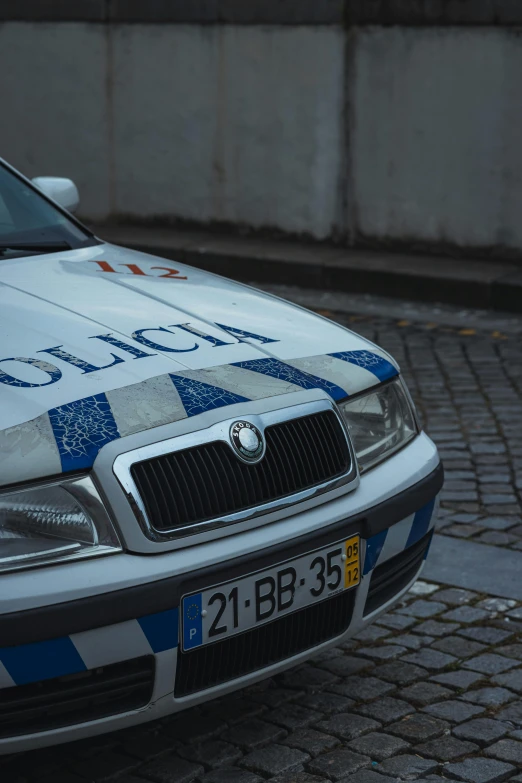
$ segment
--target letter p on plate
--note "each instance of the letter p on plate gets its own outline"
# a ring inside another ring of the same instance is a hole
[[[183,650],[189,650],[198,647],[203,643],[203,621],[201,612],[202,610],[202,595],[200,594],[184,597],[182,603],[182,628]]]

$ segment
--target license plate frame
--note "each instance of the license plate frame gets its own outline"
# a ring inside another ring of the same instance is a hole
[[[342,592],[356,588],[361,581],[361,536],[357,533],[330,544],[236,578],[214,584],[199,591],[182,595],[180,603],[180,644],[182,652],[188,652],[241,634],[311,605],[325,601]],[[268,591],[260,592],[263,587],[268,587]]]

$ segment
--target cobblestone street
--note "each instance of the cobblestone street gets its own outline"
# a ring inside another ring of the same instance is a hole
[[[520,558],[520,597],[504,597],[499,574],[498,589],[465,589],[424,577],[400,604],[355,639],[315,658],[305,665],[226,698],[152,724],[54,748],[0,759],[0,783],[81,783],[110,780],[128,783],[256,783],[266,780],[276,783],[391,783],[404,780],[427,781],[455,780],[467,783],[522,783],[522,550],[521,492],[522,488],[522,348],[519,333],[522,321],[511,320],[511,331],[500,315],[473,319],[423,306],[416,315],[399,317],[401,302],[378,316],[361,307],[337,310],[335,296],[313,308],[379,343],[399,361],[426,428],[438,445],[447,472],[438,525],[439,540],[478,542],[490,566],[489,583],[494,582],[503,557]],[[456,556],[452,569],[461,569]]]

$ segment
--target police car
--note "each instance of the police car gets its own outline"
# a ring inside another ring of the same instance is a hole
[[[71,216],[79,198],[72,181],[42,176],[31,182],[0,161],[0,753],[6,753],[63,742],[118,729],[165,716],[266,678],[354,635],[392,605],[419,576],[430,545],[442,471],[435,445],[422,431],[397,363],[383,350],[345,328],[284,301],[204,271],[107,244]]]

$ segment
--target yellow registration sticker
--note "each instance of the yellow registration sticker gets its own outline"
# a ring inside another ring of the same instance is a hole
[[[345,589],[353,587],[359,584],[360,580],[360,539],[358,535],[356,535],[347,540],[344,545],[344,552],[346,557],[345,564],[345,578],[344,583]]]

